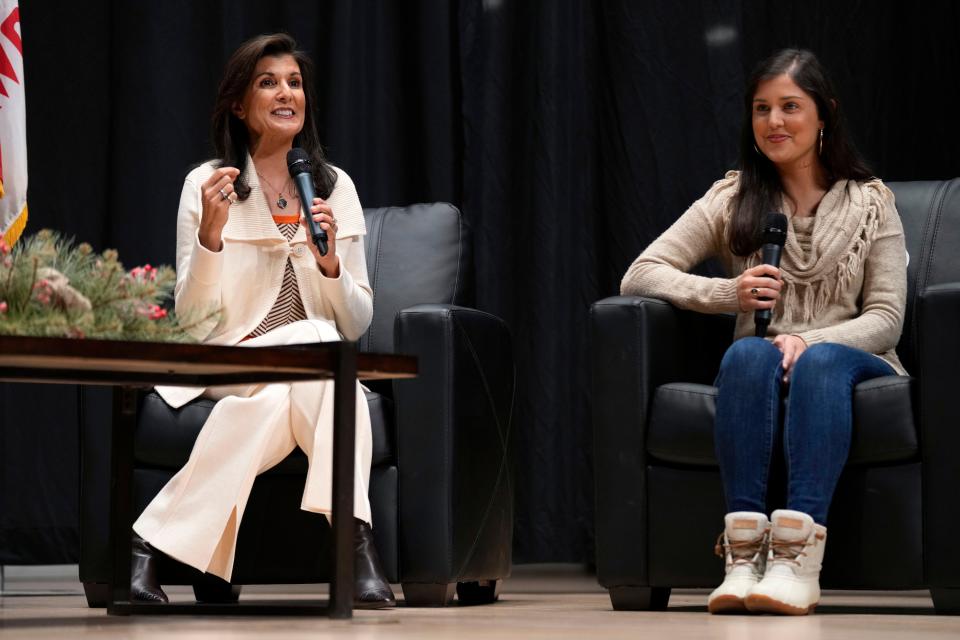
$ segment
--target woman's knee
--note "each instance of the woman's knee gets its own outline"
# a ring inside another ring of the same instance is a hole
[[[848,349],[842,345],[830,343],[818,343],[806,348],[797,360],[794,366],[793,378],[810,374],[822,377],[829,376],[847,367],[841,367],[844,361],[844,356]]]
[[[315,319],[305,319],[290,324],[275,331],[284,331],[287,333],[286,338],[286,344],[305,344],[318,342],[335,341],[341,339],[336,330],[329,322]]]
[[[778,364],[783,358],[778,348],[768,341],[757,337],[747,337],[736,341],[728,348],[722,360],[720,369],[721,374],[726,371],[734,371],[738,373],[753,371],[763,371]]]

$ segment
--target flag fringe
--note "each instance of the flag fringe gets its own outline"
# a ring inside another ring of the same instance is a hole
[[[12,247],[17,242],[26,226],[28,215],[28,208],[26,203],[18,216],[3,234],[3,238],[7,245]]]

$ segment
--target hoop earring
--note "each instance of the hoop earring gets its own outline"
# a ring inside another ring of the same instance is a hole
[[[818,155],[822,155],[823,140],[824,130],[822,127],[819,131],[819,144]]]
[[[762,154],[755,143],[754,142],[753,147],[757,155],[762,155]]]

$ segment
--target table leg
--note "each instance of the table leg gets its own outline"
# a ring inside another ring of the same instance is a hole
[[[333,618],[352,618],[354,570],[354,532],[353,515],[354,491],[355,425],[357,360],[356,343],[343,341],[339,345],[334,381],[335,392],[333,446],[333,496],[332,517],[333,539],[333,573],[330,586],[329,615]]]
[[[136,422],[137,389],[131,387],[119,386],[114,388],[111,442],[110,509],[110,547],[112,554],[111,582],[109,586],[110,599],[107,609],[108,614],[128,615],[129,611],[117,611],[115,605],[130,602],[131,538],[132,517],[133,459],[134,433]]]

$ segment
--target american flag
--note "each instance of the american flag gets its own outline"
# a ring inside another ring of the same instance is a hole
[[[23,71],[23,58],[18,0],[0,0],[0,233],[7,245],[14,245],[25,227],[27,217],[27,164],[25,99]]]

